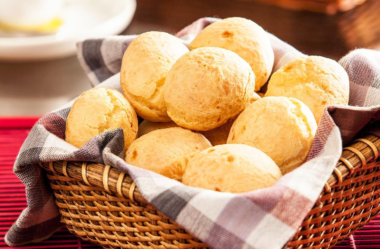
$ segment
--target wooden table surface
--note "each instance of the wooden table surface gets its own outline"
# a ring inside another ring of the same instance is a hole
[[[380,0],[368,0],[362,5],[350,11],[332,16],[309,12],[298,12],[245,0],[137,0],[137,9],[134,17],[130,25],[122,34],[138,34],[146,31],[157,30],[174,33],[199,18],[207,16],[224,18],[234,16],[238,16],[251,19],[270,32],[307,54],[320,55],[338,60],[350,50],[361,47],[380,49]],[[75,56],[57,60],[38,62],[0,62],[0,116],[35,115],[42,115],[61,106],[84,91],[91,87]]]

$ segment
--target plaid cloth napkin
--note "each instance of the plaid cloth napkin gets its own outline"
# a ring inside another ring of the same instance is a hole
[[[352,52],[339,61],[349,74],[351,87],[350,100],[352,107],[336,106],[326,108],[319,126],[311,152],[307,162],[296,170],[284,176],[273,187],[241,194],[222,193],[190,187],[152,172],[129,165],[123,161],[123,137],[121,128],[106,132],[92,139],[85,145],[79,149],[65,142],[65,122],[73,102],[41,118],[33,128],[21,149],[14,165],[14,171],[25,184],[28,206],[6,235],[7,245],[16,246],[44,239],[61,226],[59,222],[59,214],[51,191],[41,169],[36,163],[60,160],[77,161],[88,161],[109,164],[131,175],[145,199],[201,240],[214,248],[281,248],[292,238],[303,219],[311,209],[338,160],[342,151],[342,144],[349,141],[370,122],[372,129],[367,131],[380,136],[380,125],[376,119],[380,119],[380,52],[361,49]],[[120,90],[119,81],[119,72],[123,53],[135,36],[118,36],[104,39],[88,40],[78,44],[78,56],[92,84],[112,87]],[[274,70],[302,54],[289,45],[270,35],[275,57]],[[185,44],[189,43],[200,30],[218,19],[210,18],[202,18],[176,34]]]

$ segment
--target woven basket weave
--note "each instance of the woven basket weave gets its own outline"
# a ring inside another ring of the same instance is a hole
[[[56,197],[56,202],[62,216],[61,220],[71,232],[83,239],[100,245],[106,248],[207,248],[207,245],[196,239],[182,228],[146,202],[130,177],[117,169],[100,164],[59,161],[39,164],[46,170],[48,179]],[[356,140],[348,147],[344,148],[342,156],[310,213],[304,220],[293,239],[287,243],[286,248],[330,248],[364,225],[378,214],[380,207],[380,162],[379,158],[380,144],[380,138],[370,135],[363,138]]]

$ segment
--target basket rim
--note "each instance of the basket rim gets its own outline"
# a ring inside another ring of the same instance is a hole
[[[40,162],[39,165],[43,168],[74,179],[85,182],[88,186],[99,187],[107,192],[115,194],[121,197],[127,198],[148,204],[144,198],[128,173],[123,172],[116,168],[96,162],[61,161],[53,161],[49,162]],[[346,178],[350,176],[352,172],[360,167],[365,167],[369,163],[379,159],[380,149],[380,138],[374,135],[367,135],[351,142],[351,145],[343,148],[343,152],[333,172],[328,179],[323,191],[328,192],[336,185],[342,183]]]

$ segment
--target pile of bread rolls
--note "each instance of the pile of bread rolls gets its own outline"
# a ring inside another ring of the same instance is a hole
[[[163,32],[149,32],[139,35],[125,51],[122,63],[120,79],[123,95],[116,90],[103,87],[94,88],[82,94],[73,105],[67,120],[66,141],[80,148],[93,137],[103,132],[121,127],[124,133],[125,162],[158,173],[181,182],[186,185],[224,192],[241,193],[271,186],[283,175],[297,168],[306,161],[313,142],[317,127],[325,107],[329,105],[347,105],[349,96],[349,81],[345,70],[335,61],[317,56],[304,56],[288,63],[277,71],[272,73],[274,55],[268,35],[262,28],[250,20],[234,17],[215,22],[200,32],[190,44],[190,50],[178,38]],[[268,82],[266,93],[259,91]],[[138,127],[137,115],[144,119]]]

